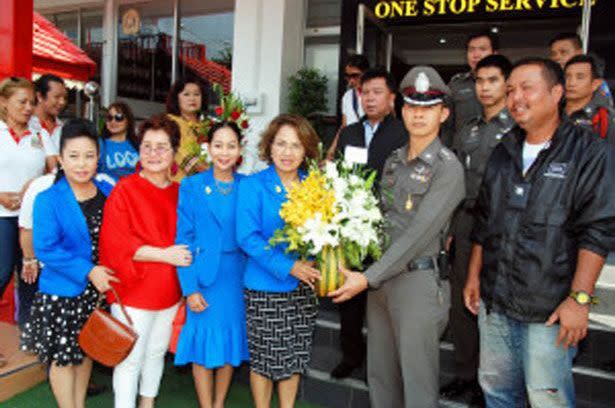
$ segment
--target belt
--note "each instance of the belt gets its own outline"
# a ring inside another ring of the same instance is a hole
[[[407,270],[409,271],[426,270],[435,269],[435,263],[432,257],[421,257],[411,261],[407,265]]]

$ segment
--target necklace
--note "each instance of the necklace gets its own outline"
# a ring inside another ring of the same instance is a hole
[[[218,192],[223,195],[226,196],[230,194],[233,190],[233,182],[222,182],[216,179],[215,180],[215,186]]]

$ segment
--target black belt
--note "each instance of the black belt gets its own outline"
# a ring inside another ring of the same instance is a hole
[[[407,265],[407,271],[428,270],[435,270],[435,263],[432,257],[421,257],[411,261]]]

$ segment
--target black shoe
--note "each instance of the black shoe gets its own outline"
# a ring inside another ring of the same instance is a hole
[[[90,381],[87,388],[87,396],[89,397],[96,396],[103,393],[107,391],[108,387],[105,385],[99,385],[91,381]]]
[[[454,380],[445,385],[440,388],[440,396],[447,398],[457,398],[462,396],[469,392],[474,391],[478,388],[480,391],[480,388],[476,380],[467,380],[456,378]]]
[[[468,397],[467,401],[470,407],[475,408],[484,408],[485,404],[484,395],[481,388],[478,385],[477,387],[473,389],[468,392]]]
[[[348,378],[351,374],[357,367],[344,362],[341,362],[332,370],[330,374],[332,378],[339,379]]]

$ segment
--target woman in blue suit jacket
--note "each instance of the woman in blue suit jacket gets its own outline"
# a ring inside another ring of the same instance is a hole
[[[243,292],[243,276],[245,257],[238,246],[235,236],[235,210],[237,198],[237,187],[240,176],[233,171],[240,156],[241,132],[234,122],[221,122],[211,127],[209,134],[209,153],[212,159],[213,169],[184,179],[181,184],[179,195],[176,244],[188,246],[193,255],[193,263],[187,267],[178,267],[178,274],[183,293],[187,300],[187,318],[178,340],[175,363],[179,365],[192,363],[194,379],[200,406],[222,407],[231,381],[233,369],[248,359]],[[213,384],[215,376],[215,394]]]
[[[285,253],[284,248],[270,246],[268,242],[275,230],[285,225],[279,214],[281,205],[286,201],[286,192],[291,183],[298,182],[304,174],[302,170],[306,158],[315,159],[318,155],[318,137],[307,120],[297,115],[280,115],[271,122],[263,135],[259,146],[261,158],[272,164],[266,169],[241,181],[237,211],[237,241],[248,256],[244,281],[246,289],[245,294],[249,351],[250,355],[250,380],[256,408],[269,407],[274,381],[278,381],[278,391],[280,407],[292,407],[296,397],[300,376],[308,367],[313,333],[317,311],[317,302],[311,287],[321,274],[308,263],[297,260],[296,256]]]
[[[39,282],[39,290],[34,297],[29,321],[25,324],[22,336],[22,348],[36,353],[40,361],[50,363],[49,379],[55,397],[59,406],[84,406],[88,382],[93,362],[85,356],[78,343],[78,335],[83,325],[96,306],[100,293],[110,289],[110,282],[117,280],[108,268],[98,265],[98,238],[104,202],[112,187],[109,183],[94,180],[99,155],[96,129],[92,123],[81,119],[74,119],[63,126],[60,142],[60,162],[62,168],[54,185],[38,195],[35,201],[33,215],[33,244],[35,255],[43,265]]]

